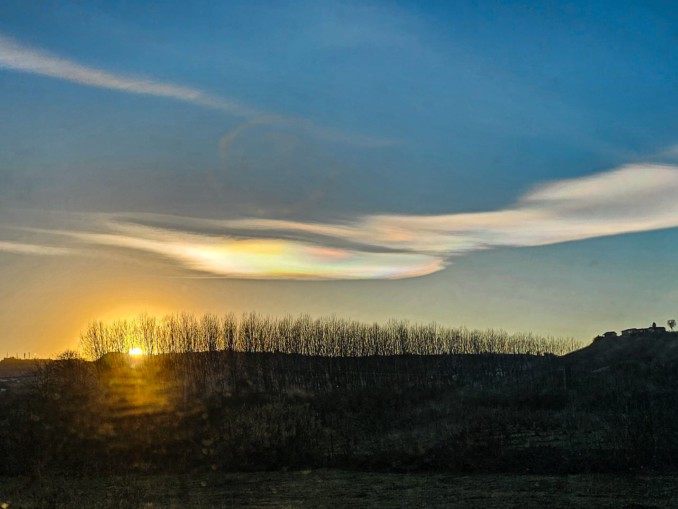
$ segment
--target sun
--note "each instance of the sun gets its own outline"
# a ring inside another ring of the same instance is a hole
[[[141,356],[144,354],[143,353],[142,349],[138,347],[133,347],[135,348],[130,348],[128,353],[129,353],[130,356]]]

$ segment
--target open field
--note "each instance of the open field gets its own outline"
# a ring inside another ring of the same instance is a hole
[[[580,508],[639,509],[678,507],[678,476],[669,475],[655,476],[580,475],[562,476],[502,475],[389,474],[326,470],[316,471],[215,474],[94,477],[73,478],[53,477],[30,483],[26,478],[0,478],[0,500],[9,503],[9,509],[68,508],[78,507],[99,508],[266,508],[275,507],[349,508],[441,507],[497,509]]]

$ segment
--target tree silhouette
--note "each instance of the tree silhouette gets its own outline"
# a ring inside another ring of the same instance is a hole
[[[108,323],[97,321],[90,322],[80,335],[81,353],[91,359],[97,359],[108,353],[114,352],[126,354],[132,348],[141,346],[147,354],[163,354],[216,351],[261,352],[297,354],[317,356],[361,357],[365,356],[473,354],[491,353],[496,354],[523,354],[536,355],[569,353],[581,346],[572,338],[539,337],[529,333],[508,333],[502,330],[471,330],[464,328],[443,327],[436,324],[410,324],[404,321],[392,320],[384,325],[346,320],[333,316],[314,319],[307,315],[275,318],[247,312],[239,319],[231,313],[221,318],[210,313],[199,317],[186,313],[180,313],[159,318],[143,314],[133,320],[118,320]]]
[[[674,319],[669,319],[667,322],[668,327],[672,330],[673,330],[676,324],[676,320]]]

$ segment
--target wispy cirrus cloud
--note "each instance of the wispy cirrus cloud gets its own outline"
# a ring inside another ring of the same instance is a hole
[[[256,111],[236,102],[213,96],[198,89],[159,82],[143,78],[136,78],[112,73],[99,69],[83,65],[68,59],[59,57],[46,52],[23,45],[8,37],[0,35],[0,68],[41,75],[64,80],[87,86],[117,90],[129,93],[169,98],[223,111],[230,114],[242,117],[250,117],[258,115]]]
[[[0,241],[0,252],[24,255],[58,256],[62,255],[73,254],[73,249],[57,247],[35,244],[31,244],[8,241]]]
[[[510,208],[479,213],[418,216],[408,215],[372,215],[341,223],[319,223],[256,219],[224,220],[191,218],[166,215],[130,214],[108,217],[90,231],[72,231],[54,232],[91,245],[143,251],[173,261],[181,267],[218,277],[273,279],[395,279],[421,276],[443,270],[454,257],[477,251],[501,247],[530,247],[628,233],[678,227],[678,166],[658,165],[630,165],[596,175],[547,183],[527,192]]]
[[[285,124],[327,141],[365,147],[379,147],[395,144],[393,140],[344,133],[334,129],[318,125],[307,119],[273,114],[256,110],[238,101],[210,94],[200,89],[152,80],[146,78],[126,76],[78,63],[70,59],[59,57],[48,52],[23,45],[11,38],[0,34],[0,69],[10,70],[40,75],[72,82],[82,85],[119,91],[128,93],[167,98],[197,105],[224,112],[231,115],[247,119],[253,124]]]
[[[678,144],[674,144],[662,151],[657,154],[660,157],[669,159],[673,161],[677,160],[678,158]]]

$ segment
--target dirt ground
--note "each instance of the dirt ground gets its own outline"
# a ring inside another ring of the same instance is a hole
[[[395,474],[318,470],[317,471],[178,475],[64,478],[44,478],[39,481],[22,478],[0,478],[0,505],[3,509],[34,508],[237,508],[403,508],[407,507],[503,509],[580,508],[636,509],[678,507],[678,475],[645,476],[591,475],[559,476],[495,475]]]

